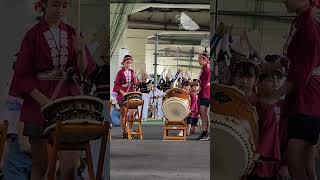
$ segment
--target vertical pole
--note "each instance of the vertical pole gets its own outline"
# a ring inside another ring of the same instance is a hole
[[[157,80],[158,82],[157,77],[157,72],[158,58],[158,54],[157,50],[158,52],[158,47],[159,35],[157,32],[155,35],[155,46],[154,61],[154,82],[156,87],[158,83]]]
[[[177,73],[179,70],[179,64],[180,54],[180,50],[178,45],[177,50],[177,65],[176,63],[177,69]]]
[[[215,0],[215,20],[214,29],[217,29],[218,17],[218,0]]]

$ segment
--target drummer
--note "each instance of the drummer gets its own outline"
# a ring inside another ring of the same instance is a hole
[[[191,101],[191,106],[190,110],[191,112],[189,116],[188,118],[187,116],[187,121],[188,127],[187,136],[189,133],[194,134],[195,134],[197,130],[198,118],[199,115],[198,110],[198,86],[199,86],[197,81],[195,80],[191,82],[190,87],[191,87],[189,95],[190,95]]]
[[[198,140],[209,140],[208,130],[209,122],[209,112],[208,114],[210,103],[210,65],[209,56],[205,53],[203,53],[199,55],[198,60],[199,63],[202,67],[199,80],[200,80],[199,92],[199,96],[198,96],[200,104],[199,111],[201,117],[203,129],[203,131]]]
[[[162,86],[162,90],[164,93],[168,90],[171,89],[173,83],[173,79],[170,78],[171,74],[167,74],[166,76],[166,80],[164,84]]]
[[[269,162],[256,163],[250,177],[248,177],[248,180],[252,179],[256,180],[263,179],[275,179],[279,176],[283,179],[289,179],[288,167],[285,161],[285,154],[287,141],[286,138],[287,131],[286,130],[286,120],[283,116],[283,101],[278,97],[274,97],[273,92],[279,88],[281,83],[282,76],[282,72],[281,68],[278,69],[274,69],[271,71],[263,72],[259,75],[258,80],[258,92],[256,108],[259,117],[258,124],[258,142],[257,146],[256,153],[260,155],[259,159],[263,161],[266,160],[276,161],[279,163],[267,163]],[[272,59],[277,58],[277,56],[272,56]]]
[[[257,100],[256,95],[256,83],[259,72],[259,69],[254,63],[247,59],[241,60],[243,59],[241,59],[231,67],[231,77],[233,77],[230,82],[230,85],[236,86],[238,88],[242,91],[244,92],[244,94],[252,105],[254,106],[255,105]]]
[[[117,100],[120,107],[120,111],[121,115],[120,116],[121,126],[123,133],[123,138],[127,138],[127,132],[125,132],[125,127],[124,120],[123,115],[124,117],[124,105],[123,103],[124,99],[124,95],[129,92],[135,92],[135,86],[139,83],[136,76],[135,72],[131,68],[133,61],[133,57],[130,55],[125,55],[122,62],[123,67],[119,70],[115,78],[113,92],[117,93],[116,101]],[[129,125],[132,126],[132,124]]]
[[[152,84],[150,79],[148,82],[148,79],[149,77],[147,73],[142,73],[141,77],[141,81],[138,86],[139,89],[142,94],[142,98],[144,101],[142,116],[142,120],[144,120],[146,119],[148,115],[148,111],[149,107],[150,96],[149,94],[152,88]]]
[[[189,81],[184,81],[182,85],[182,89],[184,89],[189,95],[190,91],[191,85]],[[179,136],[183,136],[183,131],[180,131],[178,135]],[[189,132],[188,134],[189,130],[190,129],[188,129],[186,134],[189,135]],[[187,122],[187,119],[186,120]]]
[[[40,0],[36,2],[37,10],[41,11],[43,15],[38,23],[33,26],[24,36],[17,59],[15,67],[15,71],[10,89],[10,95],[21,98],[24,100],[21,112],[20,120],[24,122],[24,135],[29,137],[31,147],[32,165],[31,180],[42,180],[45,176],[48,164],[47,153],[47,140],[43,137],[44,123],[41,112],[41,107],[49,102],[59,81],[64,78],[62,74],[70,67],[74,68],[85,77],[94,69],[95,64],[87,48],[84,43],[84,39],[80,37],[80,40],[76,41],[76,33],[73,27],[63,22],[63,18],[70,4],[70,0]],[[61,175],[61,180],[67,180],[74,179],[74,174],[80,155],[75,152],[70,151],[68,152],[61,152],[59,155]],[[64,83],[57,97],[62,97],[80,94],[79,87],[75,82]]]
[[[166,93],[162,91],[160,86],[159,85],[157,86],[153,85],[153,87],[152,91],[149,92],[150,102],[154,109],[153,113],[155,118],[162,120],[165,120],[163,119],[162,104],[163,98],[165,94]]]

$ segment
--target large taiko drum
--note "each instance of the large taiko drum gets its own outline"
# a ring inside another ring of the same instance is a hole
[[[59,98],[54,100],[47,104],[42,108],[42,113],[45,120],[45,126],[44,135],[51,137],[52,134],[55,129],[57,120],[61,120],[63,124],[79,124],[83,125],[94,124],[102,124],[104,118],[102,114],[103,108],[103,102],[98,98],[90,96],[69,96],[67,97]],[[65,143],[73,143],[84,142],[101,138],[94,136],[89,136],[86,134],[80,134],[76,136],[74,135],[66,135],[63,137],[61,137],[61,141]]]
[[[215,84],[211,96],[213,100],[211,103],[211,111],[210,115],[211,123],[212,148],[211,155],[211,168],[213,179],[218,179],[239,180],[244,174],[249,174],[253,166],[257,141],[257,133],[258,129],[257,124],[257,114],[255,109],[249,102],[241,91],[233,87]]]
[[[168,121],[183,121],[190,113],[191,100],[190,96],[187,91],[184,90],[179,88],[174,88],[167,91],[166,90],[166,94],[164,97],[162,106],[162,110],[164,115]]]

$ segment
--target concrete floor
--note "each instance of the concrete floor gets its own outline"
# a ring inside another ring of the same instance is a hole
[[[192,180],[209,180],[210,174],[209,170],[210,165],[209,156],[210,149],[209,148],[210,141],[197,141],[195,140],[200,134],[193,135],[188,137],[188,141],[184,142],[166,142],[162,141],[162,126],[158,125],[143,125],[144,140],[133,140],[129,141],[121,138],[121,131],[119,127],[115,127],[111,130],[112,136],[110,154],[110,168],[111,180]]]

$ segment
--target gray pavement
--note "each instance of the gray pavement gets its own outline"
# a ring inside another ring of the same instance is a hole
[[[210,174],[209,170],[210,164],[209,160],[210,158],[209,154],[210,150],[209,147],[210,141],[204,141],[203,142],[194,140],[200,135],[198,134],[190,136],[186,142],[166,142],[162,141],[162,125],[143,125],[144,136],[144,140],[132,140],[122,139],[120,128],[116,127],[111,130],[112,136],[110,154],[110,168],[111,180],[167,180],[171,179],[176,180],[209,180]]]

